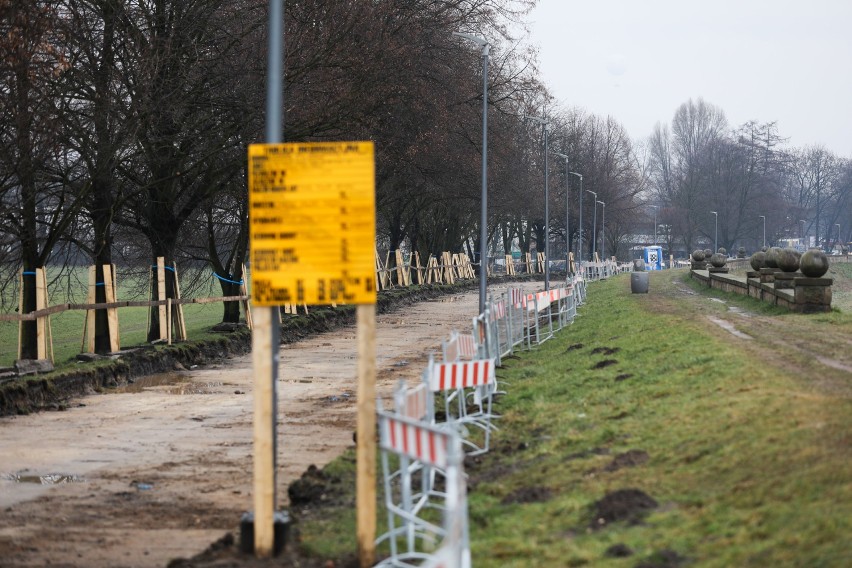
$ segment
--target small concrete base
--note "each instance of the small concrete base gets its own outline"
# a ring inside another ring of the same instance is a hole
[[[760,276],[760,280],[762,284],[774,283],[775,275],[780,270],[776,268],[762,268],[759,270]]]
[[[796,273],[777,272],[774,276],[774,283],[776,289],[790,289],[794,288],[794,280]]]
[[[834,280],[830,278],[812,278],[802,277],[794,279],[794,293],[796,310],[805,313],[826,312],[831,310],[832,292],[831,286]]]
[[[273,520],[274,539],[273,548],[273,555],[278,556],[284,549],[289,536],[290,517],[288,511],[278,511],[274,513]],[[254,535],[254,516],[252,512],[243,513],[240,523],[240,551],[245,554],[254,554],[255,550]]]
[[[715,267],[711,266],[707,268],[708,272],[712,274],[725,274],[729,272],[729,268],[727,267]]]

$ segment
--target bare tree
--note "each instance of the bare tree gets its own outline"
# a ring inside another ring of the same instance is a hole
[[[81,206],[85,188],[75,187],[66,176],[68,163],[74,160],[62,146],[59,124],[60,106],[56,84],[68,67],[65,38],[60,29],[58,8],[52,3],[27,0],[2,0],[0,5],[0,112],[4,117],[4,127],[0,136],[0,200],[6,233],[14,236],[16,249],[9,259],[23,266],[23,312],[30,312],[36,309],[35,269],[44,267],[67,228],[73,221]],[[35,322],[22,322],[21,354],[24,359],[37,359],[37,332]]]

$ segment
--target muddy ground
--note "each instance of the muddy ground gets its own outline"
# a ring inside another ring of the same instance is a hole
[[[0,565],[7,567],[165,567],[172,559],[194,556],[238,526],[241,513],[251,508],[252,375],[250,354],[185,371],[142,378],[125,387],[73,400],[66,410],[0,418]],[[279,501],[286,505],[286,487],[311,465],[322,466],[351,445],[355,422],[356,343],[354,326],[282,346],[279,390],[281,418],[279,430]],[[377,391],[387,396],[400,378],[417,381],[430,353],[440,349],[440,341],[454,329],[469,330],[477,310],[478,292],[474,290],[419,304],[377,317]],[[541,283],[524,283],[529,290],[540,288]]]

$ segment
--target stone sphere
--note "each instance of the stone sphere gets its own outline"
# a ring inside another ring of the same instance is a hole
[[[695,262],[700,262],[705,260],[705,253],[703,250],[697,249],[699,250],[695,250],[692,254],[692,260],[697,261]]]
[[[718,251],[717,251],[718,253],[723,255],[727,255],[727,250],[723,247],[719,247]]]
[[[708,249],[704,249],[705,257],[707,259],[709,259],[712,255],[713,253],[711,249],[707,248]]]
[[[829,270],[829,261],[827,255],[822,251],[818,249],[810,249],[802,254],[800,261],[800,270],[805,276],[813,278],[818,278],[824,275]]]
[[[757,251],[751,256],[750,261],[751,266],[754,271],[758,271],[765,266],[765,253],[762,251]]]
[[[742,246],[738,248],[737,254],[738,258],[745,258],[746,256],[746,251],[745,247],[742,247]]]
[[[766,246],[762,246],[760,250],[765,253],[766,252],[768,251],[768,247]]]
[[[778,267],[785,272],[796,272],[799,268],[800,253],[792,248],[780,249],[776,259]]]
[[[716,253],[710,256],[710,262],[715,268],[720,268],[726,265],[727,259],[726,254]]]
[[[777,261],[780,250],[778,247],[772,247],[765,253],[765,266],[768,268],[777,268],[778,266]]]
[[[646,266],[644,260],[640,258],[641,259],[634,259],[633,262],[633,271],[636,272],[643,272],[646,270]]]

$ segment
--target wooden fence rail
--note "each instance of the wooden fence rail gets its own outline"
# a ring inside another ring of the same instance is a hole
[[[158,299],[139,301],[115,301],[116,283],[116,268],[112,265],[104,266],[104,283],[96,282],[95,266],[89,269],[89,289],[86,303],[65,303],[48,306],[46,280],[43,269],[37,269],[37,282],[41,282],[36,310],[27,313],[0,313],[0,322],[17,322],[20,327],[25,322],[36,321],[39,327],[38,339],[39,357],[52,358],[52,337],[49,317],[69,311],[87,311],[84,325],[82,350],[94,351],[94,315],[97,310],[108,310],[110,343],[114,352],[121,348],[118,333],[118,309],[131,307],[148,308],[159,308],[160,338],[168,341],[186,339],[186,329],[181,306],[189,304],[205,304],[241,301],[246,317],[246,322],[251,329],[250,295],[245,284],[241,283],[241,295],[185,299],[181,297],[176,267],[165,266],[162,258],[157,258],[156,279],[151,278],[149,294],[155,292]],[[435,283],[452,284],[457,280],[478,278],[478,271],[470,258],[464,253],[443,252],[438,256],[432,254],[424,264],[417,252],[410,254],[407,263],[401,250],[387,251],[383,259],[376,250],[376,290]],[[518,264],[528,273],[543,272],[544,254],[538,254],[535,259],[528,253]],[[165,270],[173,271],[175,298],[166,298]],[[107,302],[95,302],[95,286],[105,286]],[[516,274],[515,264],[506,256],[506,274]],[[295,305],[283,306],[282,314],[297,313]],[[21,339],[20,330],[18,350],[20,357]],[[21,302],[19,312],[24,310]],[[243,266],[243,275],[248,274]],[[394,266],[390,266],[392,258]]]

